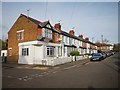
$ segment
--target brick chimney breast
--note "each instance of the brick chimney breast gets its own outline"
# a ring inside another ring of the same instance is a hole
[[[69,34],[74,36],[74,32],[75,34],[74,30],[70,30],[69,33]]]
[[[54,25],[54,28],[58,30],[61,30],[61,26],[60,23],[58,23]]]

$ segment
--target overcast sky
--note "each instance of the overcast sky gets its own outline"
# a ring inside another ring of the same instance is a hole
[[[21,13],[28,15],[27,14],[27,9],[30,9],[29,13],[29,17],[30,16],[41,21],[50,20],[51,23],[54,27],[54,24],[61,20],[62,28],[63,31],[69,32],[70,29],[74,27],[75,27],[75,34],[77,37],[80,33],[81,34],[85,37],[89,37],[91,41],[92,37],[94,37],[94,42],[99,41],[101,40],[101,36],[102,34],[104,39],[105,38],[109,40],[109,43],[117,43],[118,41],[118,3],[116,2],[75,2],[34,2],[11,2],[3,2],[2,5],[2,28],[3,32],[2,34],[3,36],[7,36],[7,33],[14,23]]]

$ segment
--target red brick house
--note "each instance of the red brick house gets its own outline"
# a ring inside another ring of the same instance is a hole
[[[53,26],[51,25],[49,21],[42,22],[22,14],[21,14],[16,21],[8,33],[8,50],[7,61],[12,62],[17,62],[23,64],[42,64],[51,65],[55,65],[71,61],[71,57],[68,57],[71,55],[69,55],[72,50],[76,50],[80,51],[81,54],[83,52],[80,50],[88,51],[83,53],[86,54],[89,50],[89,44],[94,44],[88,40],[90,38],[86,39],[85,39],[75,36],[75,32],[73,29],[68,33],[62,30],[61,31],[61,27],[60,23],[58,23]]]
[[[8,51],[7,60],[10,61],[16,61],[16,62],[18,61],[19,49],[18,43],[32,41],[36,40],[40,40],[39,38],[39,34],[40,36],[43,32],[42,33],[42,29],[39,25],[38,27],[39,24],[43,26],[41,27],[45,27],[47,24],[51,29],[52,27],[49,21],[41,22],[37,20],[26,16],[22,14],[21,14],[16,21],[12,27],[9,31],[8,34],[8,39],[9,37],[8,42]],[[59,39],[60,37],[59,31],[60,33],[60,31],[57,29],[58,31],[56,31],[54,30],[56,29],[54,29],[52,35],[53,39],[52,37],[51,42],[57,43],[61,43],[54,38],[56,38],[55,36],[55,32],[58,32],[58,37]],[[41,38],[44,39],[46,38]]]

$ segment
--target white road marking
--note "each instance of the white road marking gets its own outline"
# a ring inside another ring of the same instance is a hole
[[[53,73],[57,73],[57,71],[53,71],[55,72],[51,72]]]
[[[70,69],[76,67],[78,65],[74,65],[66,68],[63,69]]]

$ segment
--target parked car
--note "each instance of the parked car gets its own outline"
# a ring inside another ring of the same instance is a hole
[[[105,58],[107,57],[106,53],[103,52],[101,53],[104,59]]]
[[[90,61],[100,61],[100,60],[104,59],[102,53],[94,53],[90,59]]]
[[[110,56],[110,53],[108,52],[106,52],[107,56]]]

